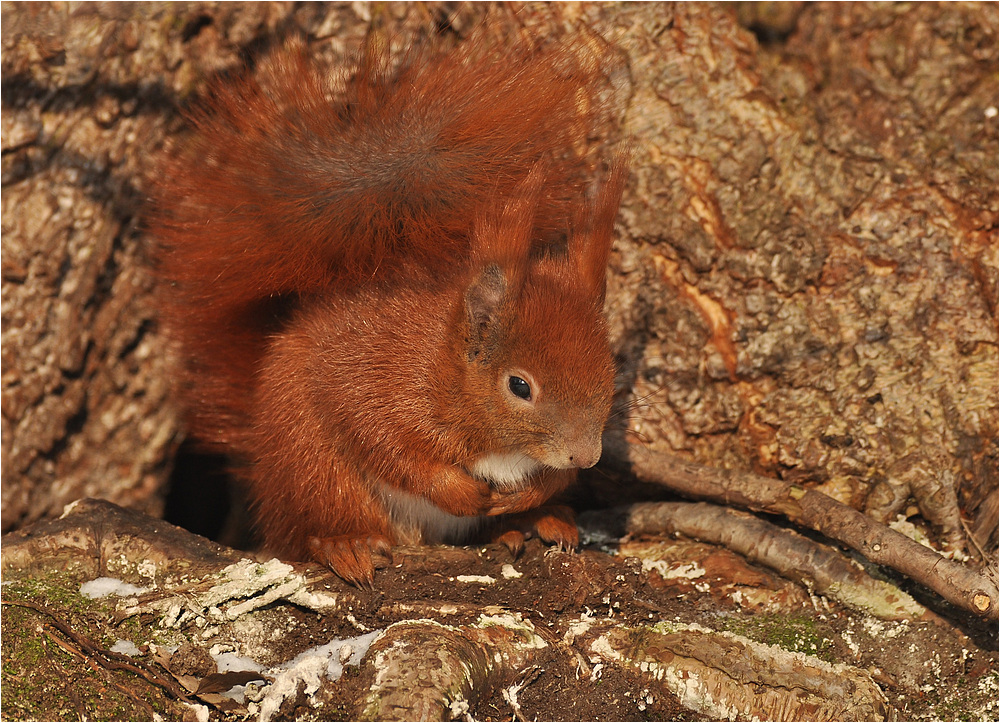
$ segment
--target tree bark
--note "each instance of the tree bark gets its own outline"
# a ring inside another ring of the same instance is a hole
[[[992,520],[988,499],[997,485],[997,80],[997,19],[992,6],[809,4],[772,26],[768,17],[749,18],[762,43],[720,7],[630,5],[615,13],[616,26],[626,28],[632,91],[626,126],[637,138],[634,178],[622,212],[624,235],[617,245],[608,294],[613,335],[621,351],[623,400],[612,437],[637,446],[633,460],[648,450],[718,467],[752,471],[816,489],[885,523],[902,515],[924,525],[940,547],[978,554],[966,542],[962,518]],[[997,531],[976,525],[979,547],[995,552]]]

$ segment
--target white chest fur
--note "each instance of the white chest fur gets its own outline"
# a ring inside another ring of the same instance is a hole
[[[482,517],[462,517],[449,514],[425,498],[382,485],[379,491],[392,518],[398,539],[401,544],[416,544],[461,543],[481,525]]]
[[[506,491],[520,488],[522,483],[531,475],[536,472],[542,466],[537,461],[521,453],[494,453],[486,455],[476,460],[470,467],[471,472],[475,477],[491,483],[497,490]]]

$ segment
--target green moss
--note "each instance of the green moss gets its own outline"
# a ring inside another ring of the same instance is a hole
[[[3,662],[1,671],[0,702],[6,719],[63,720],[124,720],[149,719],[152,710],[166,718],[171,717],[168,703],[160,690],[129,672],[95,668],[89,655],[70,652],[76,645],[52,625],[48,617],[33,610],[4,605],[2,646]]]
[[[13,580],[4,586],[4,599],[29,602],[59,614],[69,624],[92,636],[97,644],[109,647],[119,639],[129,640],[138,645],[148,641],[160,645],[167,645],[173,642],[169,634],[149,622],[148,616],[134,616],[126,618],[116,625],[112,622],[115,618],[115,605],[118,598],[94,599],[79,594],[80,582],[78,575],[66,571],[50,573],[47,577]]]
[[[56,643],[50,636],[49,622],[44,615],[27,608],[5,605],[3,612],[3,629],[2,646],[3,660],[0,696],[5,718],[10,720],[27,718],[76,719],[80,717],[72,701],[63,690],[68,671],[78,668],[76,658]],[[10,590],[9,585],[4,591],[6,596]]]
[[[166,645],[168,642],[160,629],[147,623],[140,616],[134,616],[125,619],[117,626],[116,631],[119,637],[131,641],[137,645],[140,645],[147,641],[156,643],[158,645]]]
[[[16,604],[23,601],[48,611],[69,628],[90,638],[99,647],[109,648],[119,639],[124,638],[138,644],[164,635],[138,615],[115,624],[114,600],[92,600],[79,594],[80,578],[68,570],[37,577],[4,580],[3,598],[10,602],[2,607],[2,658],[0,700],[6,719],[65,720],[115,720],[148,719],[154,712],[168,718],[176,715],[162,691],[129,672],[95,668],[86,651],[72,652],[80,646],[56,627],[54,619],[43,612]]]
[[[821,624],[811,617],[765,614],[745,618],[741,617],[728,617],[723,619],[723,629],[761,643],[778,647],[785,650],[807,654],[832,663],[837,661],[832,653],[832,640],[821,630]]]
[[[33,603],[65,615],[97,615],[104,616],[113,612],[113,605],[106,601],[87,598],[80,594],[80,576],[75,571],[50,571],[43,577],[29,577],[7,581],[4,587],[4,598],[8,600],[21,600]]]

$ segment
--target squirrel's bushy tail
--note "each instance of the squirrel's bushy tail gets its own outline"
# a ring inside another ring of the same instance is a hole
[[[412,263],[445,270],[462,263],[468,254],[468,235],[479,208],[486,202],[511,195],[539,160],[545,159],[547,174],[537,212],[535,236],[543,245],[562,238],[585,194],[590,168],[585,146],[596,117],[601,76],[598,62],[578,45],[566,43],[539,50],[525,42],[505,46],[480,40],[443,55],[414,55],[397,64],[370,44],[349,76],[338,80],[314,67],[301,50],[284,50],[265,60],[255,73],[214,88],[203,108],[192,115],[193,135],[184,150],[166,163],[157,189],[152,232],[160,245],[160,274],[171,287],[164,311],[165,321],[186,348],[196,424],[207,438],[227,445],[236,441],[253,375],[269,326],[278,323],[274,302],[390,277]]]

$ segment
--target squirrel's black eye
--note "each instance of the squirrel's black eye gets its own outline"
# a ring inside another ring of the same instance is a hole
[[[531,389],[529,384],[523,379],[513,375],[509,377],[508,386],[511,392],[516,396],[527,401],[531,398]]]

